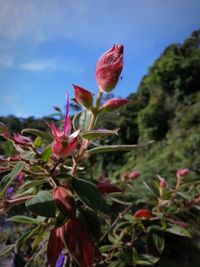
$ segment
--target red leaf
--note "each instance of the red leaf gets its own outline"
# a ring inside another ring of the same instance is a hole
[[[69,219],[67,223],[64,225],[63,230],[63,238],[69,251],[73,257],[81,267],[92,267],[93,265],[94,258],[95,248],[86,224],[82,221],[78,219]]]
[[[53,229],[50,234],[49,241],[48,240],[47,257],[48,263],[49,263],[51,267],[55,267],[57,260],[64,246],[61,236],[62,232],[62,229],[60,228],[56,228],[58,229]]]

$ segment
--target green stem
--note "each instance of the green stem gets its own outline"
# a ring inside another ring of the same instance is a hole
[[[81,146],[75,161],[74,162],[71,172],[71,175],[74,176],[75,176],[77,170],[78,164],[82,158],[83,155],[88,146],[89,142],[88,140],[84,139],[81,144]],[[92,111],[92,116],[88,129],[88,131],[90,131],[94,128],[96,120],[98,116],[98,113],[100,105],[101,99],[103,94],[99,89],[96,101],[96,105],[93,112]]]

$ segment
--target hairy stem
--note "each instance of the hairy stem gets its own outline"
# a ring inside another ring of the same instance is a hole
[[[75,176],[77,169],[79,163],[82,158],[83,155],[88,146],[89,142],[88,140],[84,139],[81,144],[81,146],[79,150],[78,154],[72,168],[71,173],[72,176]],[[96,120],[98,116],[98,112],[102,96],[102,93],[99,89],[96,101],[96,105],[93,112],[92,113],[92,117],[90,121],[89,128],[88,126],[88,131],[91,131],[94,127]]]

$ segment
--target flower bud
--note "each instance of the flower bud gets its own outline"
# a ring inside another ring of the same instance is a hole
[[[55,267],[57,260],[64,246],[62,239],[62,228],[56,228],[58,229],[54,229],[51,231],[48,243],[47,252],[47,258],[48,262],[51,267]]]
[[[143,219],[148,219],[152,217],[152,214],[150,210],[146,209],[141,209],[137,210],[134,214],[135,218],[140,219],[145,218]]]
[[[117,83],[122,70],[123,64],[123,45],[119,44],[118,44],[116,45],[115,45],[101,56],[97,63],[96,68],[96,80],[99,87],[102,92],[109,92],[115,87]]]
[[[137,171],[132,171],[129,175],[129,179],[135,180],[136,179],[140,176],[140,173]]]
[[[97,188],[102,194],[111,193],[118,192],[122,192],[122,190],[115,186],[116,185],[111,184],[111,182],[107,180],[105,180],[100,182],[96,185],[97,187]]]
[[[69,219],[65,225],[63,227],[63,239],[68,249],[75,261],[82,267],[93,267],[95,249],[94,244],[91,238],[86,223],[78,219],[74,218],[75,219]]]
[[[159,184],[160,188],[166,188],[167,184],[166,180],[164,178],[160,178],[160,183]]]
[[[73,85],[74,89],[74,92],[76,100],[81,106],[87,109],[90,109],[93,105],[93,96],[91,92],[83,88],[76,85]]]
[[[113,98],[109,100],[99,109],[101,110],[111,112],[118,108],[119,108],[127,104],[129,101],[128,99],[118,98]]]
[[[189,174],[189,169],[185,168],[181,169],[179,169],[176,173],[176,177],[178,178],[183,177]]]
[[[67,138],[63,136],[62,135],[59,139],[55,140],[54,141],[52,144],[52,150],[53,154],[61,158],[61,157],[65,157],[69,156],[73,153],[76,148],[78,144],[78,137],[74,138],[70,143]]]
[[[75,202],[69,189],[63,186],[59,186],[55,188],[54,189],[53,193],[56,204],[56,205],[60,211],[68,217],[70,218],[74,218],[75,216],[76,211],[76,207]]]

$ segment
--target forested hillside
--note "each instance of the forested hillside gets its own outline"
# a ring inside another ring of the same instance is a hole
[[[195,32],[182,44],[173,44],[166,48],[161,55],[149,69],[147,74],[142,80],[136,93],[129,95],[130,102],[127,106],[104,120],[106,127],[115,128],[120,128],[120,134],[119,139],[114,141],[127,144],[136,143],[142,143],[152,139],[156,142],[147,150],[114,155],[112,159],[106,155],[101,156],[101,164],[103,164],[103,169],[116,176],[126,171],[130,171],[134,168],[141,172],[145,178],[154,176],[158,173],[163,176],[170,177],[178,168],[187,167],[192,171],[194,177],[200,174],[200,157],[199,153],[200,141],[200,30]]]

